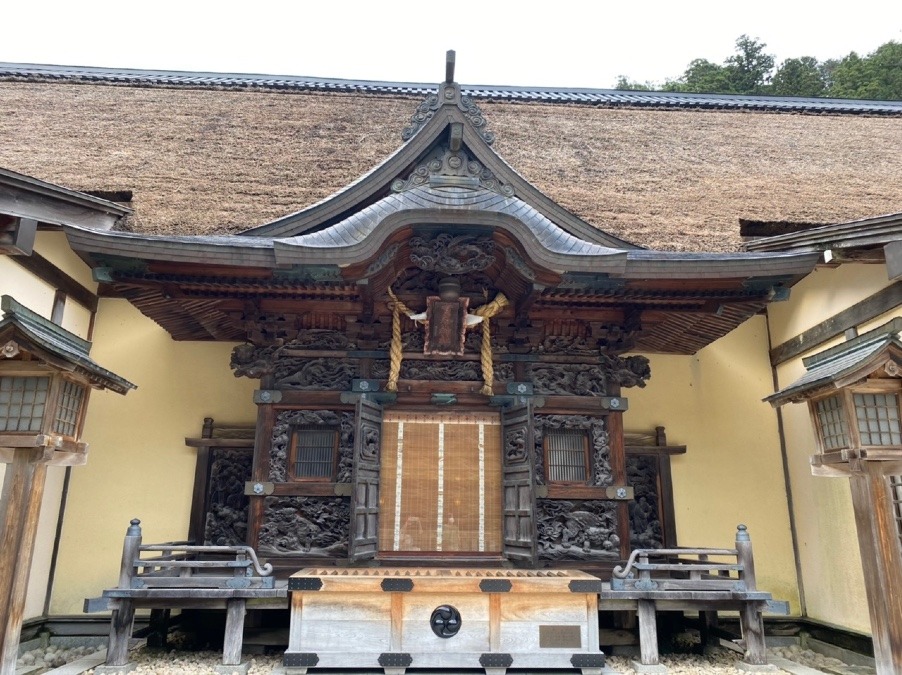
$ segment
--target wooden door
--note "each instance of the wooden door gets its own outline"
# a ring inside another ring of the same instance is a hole
[[[362,397],[357,403],[354,451],[353,486],[351,510],[351,539],[349,549],[349,558],[353,561],[361,561],[375,558],[378,544],[379,496],[380,474],[380,451],[382,427],[382,406]]]
[[[381,455],[380,534],[380,557],[407,556],[438,558],[498,556],[502,551],[501,492],[501,446],[500,417],[497,412],[435,411],[414,411],[392,410],[384,414]]]
[[[529,566],[536,566],[536,533],[532,410],[529,403],[505,409],[502,413],[502,476],[503,498],[502,507],[503,529],[503,555],[510,560]]]

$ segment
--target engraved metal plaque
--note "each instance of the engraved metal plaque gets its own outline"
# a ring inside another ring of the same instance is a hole
[[[539,625],[539,644],[540,648],[573,648],[577,649],[582,648],[581,629],[580,625]]]

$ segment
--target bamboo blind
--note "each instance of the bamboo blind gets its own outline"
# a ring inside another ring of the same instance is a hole
[[[470,552],[499,552],[501,548],[501,446],[499,417],[493,414],[417,413],[391,412],[383,420],[380,509],[380,551],[449,553]]]

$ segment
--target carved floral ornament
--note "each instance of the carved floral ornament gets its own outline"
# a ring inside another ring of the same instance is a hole
[[[425,161],[416,167],[406,179],[399,178],[392,183],[392,191],[401,192],[417,187],[429,184],[431,176],[441,176],[464,180],[456,182],[449,180],[449,184],[457,184],[472,188],[479,187],[509,197],[514,196],[514,190],[510,185],[501,182],[490,169],[471,157],[462,149],[455,151],[446,146],[441,148]]]
[[[406,142],[412,138],[434,115],[443,105],[455,105],[464,115],[466,119],[477,131],[487,145],[491,145],[495,139],[495,135],[486,128],[486,121],[480,109],[470,97],[462,95],[458,83],[442,83],[438,93],[428,95],[424,101],[419,105],[402,133],[402,140]]]

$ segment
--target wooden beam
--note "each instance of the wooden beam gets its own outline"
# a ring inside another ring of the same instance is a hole
[[[14,218],[8,223],[0,223],[0,254],[21,255],[30,255],[33,251],[33,246],[38,225],[37,221],[29,218]]]
[[[859,546],[867,594],[876,665],[878,675],[894,675],[902,672],[902,614],[898,611],[902,603],[902,556],[892,510],[888,484],[880,462],[867,462],[863,473],[853,474],[850,478],[851,491]]]
[[[24,614],[27,588],[42,500],[47,469],[46,465],[32,462],[29,449],[16,449],[13,463],[7,464],[0,503],[0,595],[0,673],[15,673],[18,648]]]
[[[11,256],[10,259],[17,263],[49,285],[60,291],[64,292],[67,296],[92,312],[96,311],[98,302],[97,295],[72,277],[61,270],[37,252],[33,252],[30,256]]]
[[[889,279],[894,280],[902,278],[902,239],[888,244],[884,248],[887,270]]]
[[[212,433],[213,418],[207,417],[204,421],[202,432],[205,438],[197,439],[185,439],[186,445],[198,448],[196,459],[191,511],[189,518],[189,526],[188,539],[197,544],[201,545],[205,543],[205,524],[210,466],[210,446],[205,443],[214,440],[209,437]],[[191,443],[192,440],[199,441],[198,445]]]
[[[898,308],[902,303],[902,282],[896,282],[847,309],[842,311],[775,347],[770,352],[771,365],[775,366],[790,360],[816,347],[841,334],[849,328],[853,328],[880,315]]]
[[[54,194],[45,193],[43,188],[26,187],[3,184],[0,188],[0,212],[15,216],[33,219],[41,223],[56,225],[66,224],[104,230],[110,230],[130,209],[113,205],[105,206],[89,196],[69,191],[65,194],[53,190]]]

